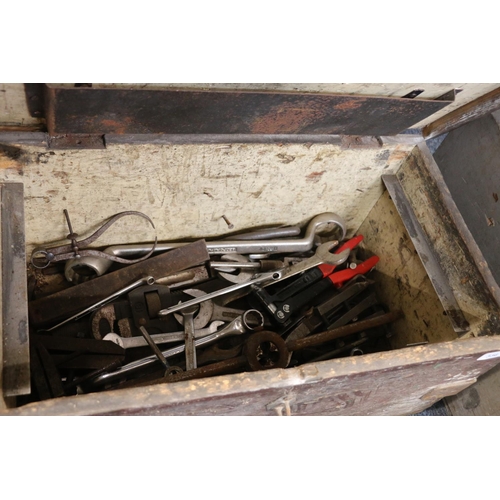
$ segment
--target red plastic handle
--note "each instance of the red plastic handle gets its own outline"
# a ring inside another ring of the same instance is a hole
[[[380,258],[377,256],[373,256],[368,259],[362,263],[357,265],[356,269],[346,269],[332,274],[328,277],[334,285],[338,287],[342,286],[342,284],[356,276],[360,274],[365,274],[370,270],[379,262]]]
[[[349,240],[337,249],[333,254],[338,254],[347,249],[353,250],[363,239],[363,235],[359,235]],[[336,267],[335,265],[326,264],[322,264],[318,266],[318,267],[323,274],[323,278],[328,276],[333,273]]]

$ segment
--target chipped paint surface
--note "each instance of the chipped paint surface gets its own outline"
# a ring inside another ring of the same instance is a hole
[[[11,83],[0,83],[0,124],[5,125],[24,125],[22,126],[36,125],[40,123],[39,119],[31,117],[29,113],[23,84]]]
[[[159,240],[168,241],[190,238],[226,236],[229,230],[221,215],[226,215],[237,232],[255,226],[307,223],[317,213],[331,211],[345,217],[350,233],[356,231],[383,191],[380,174],[396,172],[411,147],[401,145],[362,150],[345,150],[335,145],[232,144],[225,145],[110,145],[106,150],[66,151],[49,151],[34,147],[22,147],[16,162],[0,152],[1,161],[0,180],[21,180],[25,183],[26,239],[29,252],[34,246],[65,238],[68,232],[62,211],[65,207],[70,214],[74,230],[82,236],[102,223],[105,218],[125,210],[136,210],[146,213],[155,223]],[[96,242],[98,246],[121,243],[151,241],[155,234],[146,221],[132,217],[122,219]]]
[[[392,310],[399,309],[404,311],[406,320],[392,324],[390,330],[394,333],[390,344],[395,348],[400,348],[412,343],[425,342],[437,342],[455,339],[457,335],[453,330],[447,317],[443,315],[443,309],[430,280],[410,239],[395,207],[387,192],[385,192],[360,228],[360,233],[364,235],[364,246],[381,258],[377,266],[375,279],[378,297]]]
[[[499,358],[477,361],[484,353],[500,349],[500,340],[497,336],[458,341],[345,358],[306,365],[302,367],[249,372],[190,381],[110,391],[105,394],[90,394],[54,399],[28,405],[8,412],[13,415],[216,415],[276,415],[274,408],[279,401],[289,400],[292,415],[405,415],[421,411],[446,394],[454,394],[459,387],[465,387],[481,374],[499,363]]]

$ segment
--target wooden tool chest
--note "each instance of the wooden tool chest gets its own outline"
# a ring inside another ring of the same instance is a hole
[[[253,121],[253,129],[213,130],[181,130],[190,137],[174,134],[178,123],[157,125],[173,127],[167,134],[126,131],[121,135],[116,124],[101,130],[104,144],[82,149],[71,136],[62,147],[57,134],[68,134],[66,114],[52,114],[53,142],[47,147],[41,132],[0,131],[0,181],[23,184],[26,257],[39,244],[67,237],[62,209],[67,209],[76,228],[95,229],[105,218],[127,209],[145,213],[154,221],[159,242],[221,237],[248,228],[282,224],[304,224],[320,212],[336,212],[347,220],[348,236],[363,234],[365,247],[381,258],[375,270],[378,295],[390,310],[401,310],[405,317],[392,324],[391,351],[317,362],[293,368],[221,376],[205,379],[57,398],[18,407],[16,397],[3,395],[0,405],[3,415],[409,415],[421,411],[443,398],[460,393],[500,362],[498,286],[479,247],[467,229],[467,225],[419,128],[414,133],[376,134],[376,128],[360,135],[330,128],[332,118],[321,114],[320,127],[300,130],[287,127],[293,122],[291,113],[282,119]],[[99,248],[118,243],[151,241],[153,231],[146,225],[125,221],[99,239]],[[423,232],[414,231],[408,218],[404,222],[394,193],[385,187],[396,182]],[[6,296],[5,264],[10,249],[2,243],[3,282],[2,309],[5,322],[10,296]],[[84,141],[103,125],[94,121],[89,129],[90,118],[75,132]],[[453,306],[446,305],[446,290],[451,290]],[[433,108],[427,117],[431,138]],[[2,226],[8,217],[2,204]],[[423,237],[429,246],[424,250],[419,245]],[[235,226],[230,231],[222,215]],[[10,364],[1,350],[4,368]],[[240,139],[221,136],[236,133]]]

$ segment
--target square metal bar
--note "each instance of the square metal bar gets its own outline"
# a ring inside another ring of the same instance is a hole
[[[3,395],[7,397],[23,395],[31,393],[30,374],[30,362],[27,295],[27,282],[25,244],[24,209],[24,187],[22,183],[0,183],[0,189],[1,207],[0,211],[1,227],[1,257],[2,269],[1,282],[2,304],[1,310],[2,314],[1,322],[2,330],[2,358],[3,362],[2,375]]]

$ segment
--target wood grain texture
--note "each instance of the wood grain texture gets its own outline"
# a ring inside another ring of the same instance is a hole
[[[412,343],[425,342],[437,342],[456,339],[457,337],[448,320],[443,314],[443,309],[425,270],[388,193],[385,192],[359,229],[359,233],[364,235],[363,247],[379,256],[380,260],[373,275],[377,293],[383,303],[392,310],[402,310],[406,313],[404,322],[397,322],[391,325],[392,337],[391,342],[392,348],[400,348]]]
[[[418,145],[398,174],[402,185],[429,240],[432,244],[441,266],[454,292],[458,303],[471,322],[472,330],[479,334],[491,334],[496,332],[499,309],[482,276],[481,262],[476,262],[471,251],[471,240],[466,237],[457,223],[458,215],[451,199],[440,181],[439,170],[425,145]]]
[[[427,124],[423,129],[423,136],[429,139],[453,130],[465,124],[488,114],[500,108],[500,88],[498,85],[493,90],[469,102],[458,108],[454,109],[432,122]],[[439,115],[435,114],[435,118]]]
[[[27,299],[27,287],[24,220],[23,183],[8,183],[0,185],[1,206],[0,210],[1,228],[1,292],[2,296],[1,327],[2,353],[2,377],[3,394],[8,397],[29,394],[31,389],[30,380],[30,362]]]
[[[500,155],[500,130],[497,123],[492,116],[488,115],[465,125],[448,134],[434,155],[438,167],[458,209],[467,227],[480,250],[487,265],[496,283],[500,283],[500,257],[498,253],[498,249],[500,242],[500,208],[497,191],[500,186],[500,172],[498,168],[498,159]]]
[[[24,84],[20,83],[0,83],[0,127],[10,126],[31,128],[40,126],[42,120],[30,116],[28,109],[24,88]]]
[[[430,391],[434,390],[437,399],[444,394],[454,392],[496,365],[500,360],[500,337],[487,337],[401,349],[395,351],[341,359],[306,365],[302,367],[222,376],[206,379],[120,390],[57,399],[29,405],[7,413],[11,415],[249,415],[276,415],[274,408],[286,397],[289,401],[291,413],[297,415],[406,415],[416,413],[432,405],[434,401]],[[479,359],[492,352],[497,353],[487,359]]]
[[[498,366],[481,376],[476,383],[462,392],[454,396],[446,397],[445,403],[450,413],[455,416],[500,416],[500,398],[498,393],[498,389],[500,384],[500,366]]]
[[[231,234],[221,216],[225,214],[239,232],[247,228],[284,224],[305,224],[317,213],[332,211],[345,218],[351,233],[358,228],[383,191],[380,174],[396,172],[412,146],[394,144],[375,149],[344,149],[338,145],[304,144],[230,144],[209,145],[111,145],[106,150],[80,151],[51,151],[29,146],[21,147],[15,163],[8,157],[0,174],[2,180],[24,179],[25,191],[26,240],[29,252],[36,246],[65,238],[68,232],[62,211],[65,207],[69,211],[74,229],[83,238],[110,216],[125,209],[145,212],[154,221],[159,241],[172,241],[189,238],[225,236]],[[136,217],[120,219],[94,246],[133,242],[152,241],[154,232],[147,223]]]

